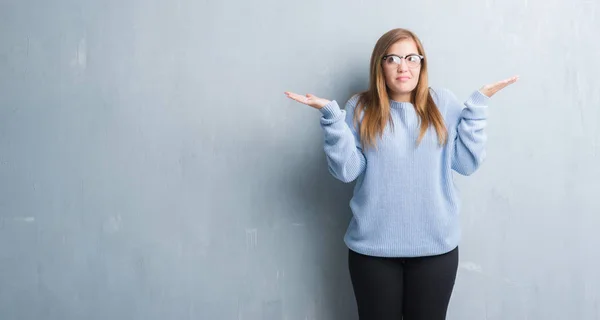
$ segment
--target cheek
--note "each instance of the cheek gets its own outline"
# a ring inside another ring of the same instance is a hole
[[[388,82],[392,80],[393,80],[394,76],[394,74],[389,70],[385,69],[387,70],[384,70],[384,77],[386,80],[386,82]]]
[[[420,70],[416,70],[418,71],[413,72],[413,77],[412,81],[413,80],[415,85],[419,82],[420,74]]]
[[[413,77],[416,79],[418,79],[420,75],[420,69],[416,69],[418,70],[413,71]]]
[[[389,72],[385,72],[384,75],[385,82],[387,86],[392,86],[395,80],[395,75],[393,73]]]

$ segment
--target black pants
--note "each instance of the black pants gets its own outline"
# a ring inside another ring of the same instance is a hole
[[[442,255],[412,258],[382,258],[363,255],[350,250],[348,258],[350,275],[357,303],[360,320],[442,320],[446,319],[447,310],[454,285],[458,266],[458,247],[450,252]]]

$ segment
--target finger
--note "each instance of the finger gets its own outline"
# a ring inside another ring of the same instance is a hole
[[[514,77],[507,79],[503,80],[491,85],[490,88],[495,91],[496,91],[500,90],[517,81],[518,79],[518,77]]]
[[[301,95],[291,92],[285,92],[286,95],[291,98],[296,98],[300,96]]]
[[[514,77],[509,78],[501,81],[496,84],[508,85],[513,83],[517,81],[518,80],[518,76],[514,76]]]
[[[493,89],[501,88],[507,85],[508,85],[508,84],[507,80],[502,80],[490,85],[490,87],[495,88]]]
[[[307,102],[307,98],[306,97],[295,93],[287,92],[286,91],[286,95],[290,98],[296,101],[301,103],[305,103]]]

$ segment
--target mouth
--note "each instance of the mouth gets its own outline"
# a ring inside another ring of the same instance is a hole
[[[401,81],[407,81],[411,78],[410,77],[404,76],[399,76],[401,77],[397,77],[396,80]]]

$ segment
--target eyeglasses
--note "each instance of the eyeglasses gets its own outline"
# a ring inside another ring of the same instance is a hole
[[[421,55],[415,54],[411,54],[404,56],[400,56],[392,54],[383,56],[382,60],[385,67],[390,68],[398,68],[400,65],[403,58],[406,62],[409,68],[416,68],[420,66],[422,61],[425,58]]]

